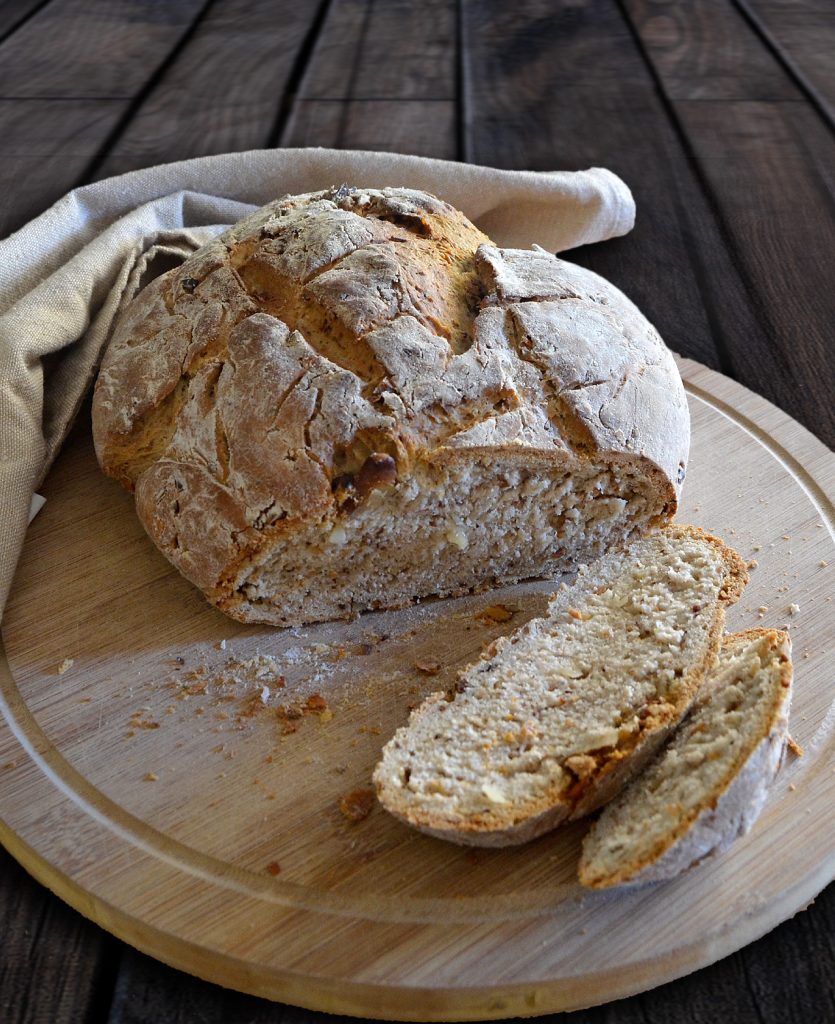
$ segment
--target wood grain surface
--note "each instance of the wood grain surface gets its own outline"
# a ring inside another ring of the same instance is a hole
[[[710,273],[716,322],[724,322],[723,343],[729,371],[800,420],[830,446],[835,445],[835,402],[809,403],[808,396],[820,386],[819,367],[826,362],[831,343],[829,325],[835,318],[835,291],[831,287],[831,254],[835,249],[835,205],[831,169],[835,164],[835,137],[814,111],[803,105],[801,91],[784,75],[762,76],[763,52],[751,27],[737,18],[710,18],[699,47],[698,74],[687,59],[680,65],[678,55],[688,51],[678,43],[680,32],[661,39],[653,26],[658,5],[639,0],[625,0],[625,5],[651,60],[657,61],[658,79],[686,136],[719,219],[742,288],[741,303],[750,309],[758,330],[741,329],[725,316],[721,282]],[[717,98],[704,95],[704,82],[727,75],[729,48],[738,71],[734,89]],[[729,41],[722,48],[714,45],[719,37]]]
[[[831,822],[825,812],[835,796],[835,714],[829,682],[835,551],[835,456],[777,409],[696,363],[684,363],[695,436],[682,517],[712,530],[759,563],[742,601],[730,611],[728,628],[788,623],[794,637],[796,684],[791,730],[807,753],[785,765],[756,828],[728,852],[671,883],[626,894],[584,894],[574,878],[584,823],[575,823],[523,848],[474,852],[415,834],[368,802],[353,821],[351,810],[366,793],[381,746],[424,694],[448,685],[484,644],[543,611],[553,580],[305,629],[279,630],[234,624],[208,605],[153,549],[132,512],[131,498],[99,473],[86,432],[77,432],[45,485],[47,507],[32,526],[4,622],[3,641],[9,664],[0,683],[6,728],[0,735],[2,841],[39,880],[121,938],[182,970],[254,994],[324,1010],[410,1020],[482,1019],[572,1009],[631,994],[689,972],[753,939],[807,904],[835,873]],[[478,612],[497,601],[514,610],[511,623],[483,623]],[[428,662],[440,663],[436,675],[420,670]]]
[[[831,125],[835,126],[835,64],[832,60],[832,53],[835,48],[835,18],[828,0],[737,0],[737,5],[760,36],[763,42],[786,67],[805,89],[814,103],[828,119]]]
[[[179,59],[169,61],[152,82],[136,114],[127,121],[95,168],[95,177],[104,177],[160,163],[210,154],[261,148],[270,144],[277,100],[290,85],[296,58],[316,20],[317,5],[293,0],[232,0],[211,6],[192,28],[190,41]],[[222,62],[213,58],[222,52]]]
[[[238,145],[361,145],[521,167],[578,167],[588,160],[620,169],[638,197],[638,225],[633,235],[571,254],[612,278],[643,306],[675,348],[761,391],[830,443],[835,370],[826,341],[831,325],[831,252],[814,237],[830,238],[833,229],[832,174],[822,127],[832,137],[834,100],[831,57],[835,12],[828,0],[688,0],[674,4],[634,0],[573,0],[569,3],[492,5],[479,0],[434,3],[331,0],[298,4],[279,28],[273,11],[288,5],[234,2],[8,0],[0,6],[0,127],[2,138],[0,232],[11,232],[74,186],[122,169]],[[317,1014],[239,996],[169,969],[129,949],[56,900],[0,852],[0,1019],[6,1024],[198,1022],[323,1021]],[[565,1024],[703,1023],[731,1019],[780,1024],[835,1019],[835,887],[830,887],[809,911],[711,967],[648,993],[563,1017]],[[789,276],[808,272],[807,303],[797,303],[783,279],[789,262]],[[236,77],[227,55],[234,50],[243,72]],[[67,960],[59,983],[54,967]]]

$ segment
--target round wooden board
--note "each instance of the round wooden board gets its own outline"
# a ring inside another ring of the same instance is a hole
[[[77,428],[46,483],[47,506],[31,526],[3,626],[0,808],[3,843],[33,875],[76,908],[122,939],[176,967],[229,987],[321,1010],[405,1020],[465,1020],[530,1015],[590,1005],[644,990],[705,965],[762,935],[801,908],[833,877],[832,805],[835,800],[835,708],[832,697],[835,456],[783,413],[736,384],[692,362],[681,361],[692,410],[694,442],[681,519],[704,526],[759,562],[747,592],[729,616],[728,628],[791,624],[797,681],[791,727],[806,756],[789,758],[753,831],[728,851],[673,882],[624,894],[585,894],[574,878],[584,823],[573,824],[520,849],[471,852],[412,832],[376,808],[355,824],[340,809],[341,798],[367,786],[380,748],[423,694],[442,687],[489,640],[542,611],[553,580],[299,631],[240,626],[209,607],[151,546],[133,514],[131,498],[97,471],[86,424]],[[485,624],[476,613],[497,602],[516,610],[510,622]],[[417,662],[441,664],[436,676],[417,670]]]

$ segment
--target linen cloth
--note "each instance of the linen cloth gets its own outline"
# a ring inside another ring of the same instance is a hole
[[[1,619],[27,527],[32,496],[56,455],[93,380],[113,322],[121,307],[153,276],[169,268],[254,209],[279,196],[346,184],[369,187],[403,186],[430,191],[460,209],[500,246],[527,248],[534,243],[554,252],[624,234],[633,227],[635,210],[630,190],[617,176],[602,168],[573,172],[510,171],[404,155],[321,149],[281,149],[227,154],[162,165],[93,183],[71,192],[0,244],[0,608]]]

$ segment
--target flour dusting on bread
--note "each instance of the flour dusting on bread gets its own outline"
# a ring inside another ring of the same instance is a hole
[[[118,321],[97,382],[93,407],[94,439],[102,468],[135,493],[138,516],[157,547],[219,608],[239,620],[290,624],[317,621],[567,570],[672,518],[688,455],[689,421],[684,391],[671,355],[652,326],[618,290],[596,275],[539,250],[500,249],[450,205],[418,190],[339,188],[274,201],[141,291]]]
[[[707,856],[725,850],[739,835],[749,831],[762,809],[770,786],[782,761],[787,741],[792,678],[789,634],[780,630],[754,629],[725,637],[719,658],[690,714],[671,741],[640,777],[606,808],[585,839],[579,873],[582,884],[598,889],[670,879]]]

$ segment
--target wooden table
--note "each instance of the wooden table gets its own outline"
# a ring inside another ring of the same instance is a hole
[[[570,257],[609,277],[641,306],[673,348],[737,379],[784,409],[832,447],[835,442],[835,282],[832,275],[835,246],[835,13],[830,0],[707,0],[673,3],[644,0],[414,0],[5,0],[0,6],[1,235],[9,233],[77,184],[144,166],[198,155],[262,147],[315,145],[390,150],[534,170],[607,166],[624,177],[636,195],[639,223],[627,238],[576,251]],[[325,1015],[283,1007],[214,987],[160,965],[99,930],[37,885],[5,854],[0,854],[0,1021],[19,1022],[314,1022]],[[748,948],[696,974],[616,1005],[565,1015],[566,1022],[759,1020],[764,1023],[835,1020],[835,888],[829,887],[809,909]]]

